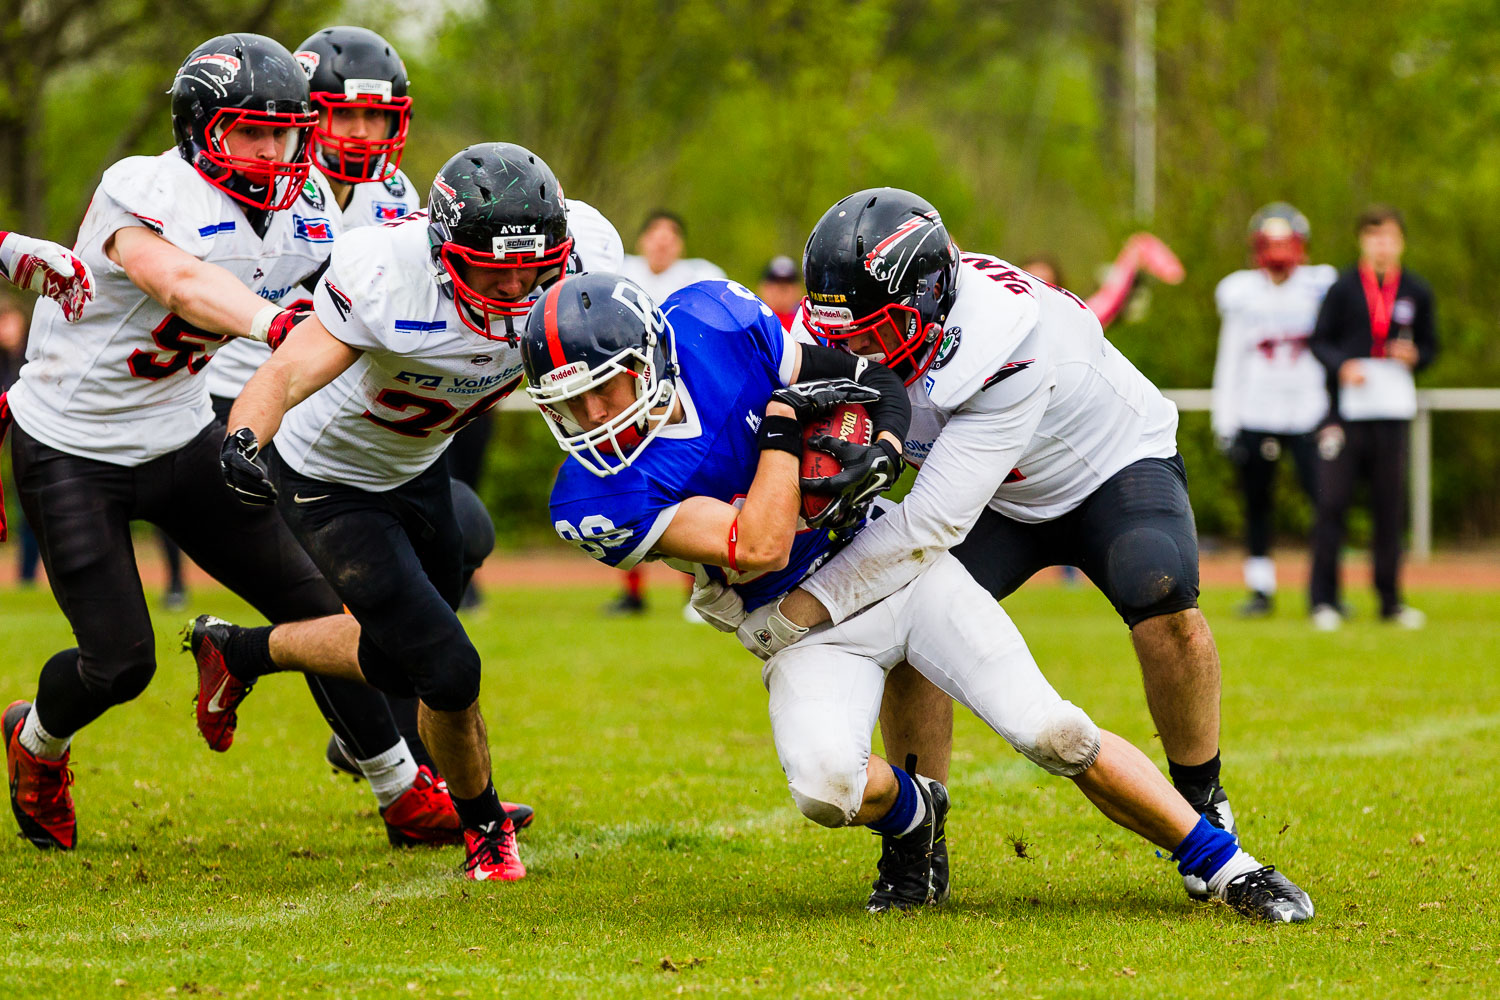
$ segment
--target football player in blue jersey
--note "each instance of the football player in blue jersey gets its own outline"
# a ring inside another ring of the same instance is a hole
[[[887,671],[906,660],[1045,770],[1072,778],[1104,815],[1166,849],[1231,905],[1268,919],[1290,921],[1312,916],[1307,897],[1265,899],[1247,875],[1262,869],[1227,833],[1205,822],[1137,748],[1100,728],[1048,684],[1007,615],[949,554],[943,553],[906,586],[839,624],[802,631],[776,611],[779,601],[861,529],[861,509],[900,475],[899,446],[912,415],[899,376],[835,348],[796,343],[754,294],[733,282],[702,281],[671,295],[659,310],[639,287],[617,275],[594,272],[556,284],[533,306],[520,347],[530,392],[568,458],[559,472],[550,503],[556,532],[601,562],[626,569],[650,557],[669,560],[750,613],[705,616],[723,630],[793,632],[763,667],[774,741],[793,798],[804,815],[825,827],[864,825],[882,834],[886,848],[868,909],[876,912],[942,902],[948,892],[944,829],[949,800],[943,785],[870,753]],[[844,470],[820,484],[836,496],[814,525],[799,522],[802,423],[846,400],[869,404],[876,440],[868,446],[819,437],[808,444],[836,454]]]

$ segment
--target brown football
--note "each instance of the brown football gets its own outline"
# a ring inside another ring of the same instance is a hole
[[[806,478],[820,478],[834,475],[842,469],[838,458],[807,445],[811,439],[825,435],[860,444],[871,443],[872,423],[865,407],[857,403],[847,403],[839,406],[829,414],[810,423],[804,430],[804,445],[801,464],[801,477]],[[831,497],[804,493],[802,500],[802,514],[804,518],[814,517],[828,507]]]

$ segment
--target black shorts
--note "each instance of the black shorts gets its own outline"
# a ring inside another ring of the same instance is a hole
[[[441,461],[394,490],[379,492],[304,477],[281,461],[272,447],[264,453],[281,495],[277,504],[292,531],[361,626],[359,662],[367,682],[391,695],[420,697],[431,709],[454,712],[467,708],[478,696],[480,664],[478,655],[456,614],[466,580],[464,540],[455,512],[446,463]]]
[[[1199,567],[1195,524],[1188,496],[1185,467],[1180,454],[1168,459],[1151,458],[1134,462],[1108,479],[1078,507],[1054,520],[1024,524],[987,508],[964,541],[952,551],[975,579],[999,600],[1009,595],[1040,569],[1060,565],[1077,566],[1099,587],[1129,627],[1144,620],[1196,607],[1199,591]]]
[[[78,641],[80,676],[88,689],[113,704],[131,698],[146,686],[155,667],[155,646],[151,622],[135,560],[129,522],[140,519],[160,527],[195,563],[275,623],[339,613],[341,603],[273,508],[245,506],[224,483],[218,458],[225,428],[215,421],[178,450],[132,468],[84,458],[47,446],[15,425],[12,450],[20,502],[36,534],[52,590]]]

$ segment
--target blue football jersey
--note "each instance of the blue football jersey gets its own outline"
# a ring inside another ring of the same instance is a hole
[[[702,495],[731,503],[742,501],[753,480],[758,463],[757,432],[772,390],[789,382],[795,346],[773,313],[742,285],[721,280],[692,284],[668,297],[661,308],[675,335],[684,419],[664,429],[629,467],[609,477],[597,477],[571,457],[562,466],[550,498],[556,532],[602,562],[626,570],[649,556],[683,500]],[[826,531],[803,530],[796,536],[787,567],[777,572],[742,574],[718,567],[705,567],[711,577],[732,585],[750,610],[789,592],[835,551]]]

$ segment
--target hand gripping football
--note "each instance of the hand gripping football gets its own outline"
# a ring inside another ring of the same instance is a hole
[[[800,477],[807,479],[830,477],[841,471],[842,465],[835,456],[811,447],[808,442],[820,436],[829,436],[862,445],[871,444],[873,425],[865,407],[857,403],[840,404],[828,415],[810,422],[804,429]],[[822,512],[830,504],[831,497],[804,492],[802,499],[802,514],[804,518],[811,518]]]

